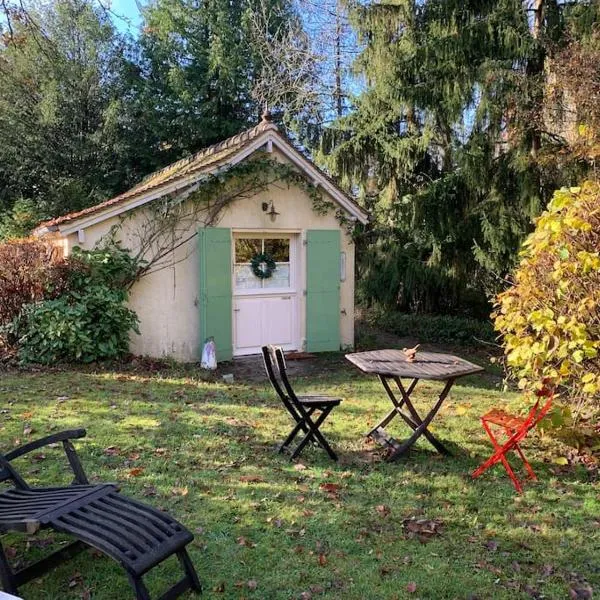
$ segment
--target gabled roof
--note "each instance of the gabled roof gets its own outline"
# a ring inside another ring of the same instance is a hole
[[[281,134],[275,124],[266,116],[257,126],[209,147],[176,162],[148,176],[130,190],[97,205],[43,222],[34,230],[34,234],[40,236],[57,231],[63,234],[68,234],[135,208],[160,197],[188,188],[205,175],[209,175],[238,163],[254,152],[266,146],[268,152],[275,146],[316,184],[320,185],[345,211],[362,223],[366,223],[367,215],[355,201],[347,194],[327,175],[295,148],[288,138]]]

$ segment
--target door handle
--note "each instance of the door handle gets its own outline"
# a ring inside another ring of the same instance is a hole
[[[291,299],[291,296],[284,296],[280,298],[283,300],[287,300]]]
[[[240,312],[240,309],[239,308],[235,308],[234,311],[235,312]]]

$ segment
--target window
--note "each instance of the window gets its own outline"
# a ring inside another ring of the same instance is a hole
[[[235,281],[236,290],[256,290],[276,288],[289,288],[291,283],[290,274],[290,238],[236,238],[235,243],[234,273]],[[250,262],[255,255],[262,253],[270,254],[276,263],[276,268],[270,278],[262,279],[253,274]]]

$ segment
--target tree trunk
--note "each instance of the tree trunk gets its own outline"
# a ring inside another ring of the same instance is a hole
[[[335,85],[334,94],[336,111],[338,118],[343,116],[342,80],[342,59],[341,54],[342,32],[342,22],[340,12],[341,10],[340,1],[336,0],[335,17]]]
[[[538,78],[544,72],[545,55],[545,51],[540,40],[543,28],[544,14],[544,4],[545,0],[534,0],[533,8],[532,37],[538,42],[536,56],[527,64],[527,74],[529,78]],[[541,126],[543,98],[543,89],[537,89],[532,100],[533,104],[532,110],[535,114],[532,125],[531,132],[531,155],[535,158],[538,154],[541,147]],[[542,82],[534,82],[533,85],[536,86]]]

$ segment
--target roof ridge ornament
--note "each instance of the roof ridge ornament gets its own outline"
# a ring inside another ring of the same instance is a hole
[[[273,120],[273,116],[269,108],[267,103],[265,103],[264,109],[261,116],[261,121],[264,123],[272,123]]]

